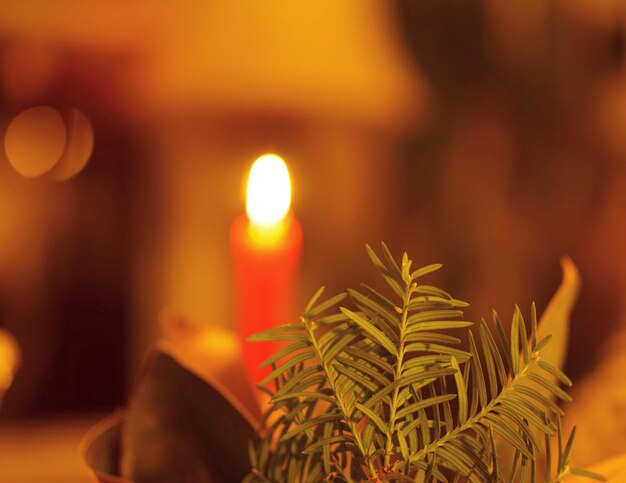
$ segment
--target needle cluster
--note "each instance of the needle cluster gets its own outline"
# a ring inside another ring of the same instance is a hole
[[[250,444],[251,471],[246,482],[390,481],[403,482],[459,481],[482,482],[536,481],[557,482],[570,473],[600,479],[598,475],[570,466],[569,457],[575,433],[564,439],[559,422],[563,412],[557,402],[571,399],[560,386],[571,386],[570,379],[557,368],[542,360],[542,351],[551,337],[538,338],[536,310],[533,303],[528,329],[519,308],[515,307],[510,331],[506,331],[494,311],[493,329],[483,320],[473,332],[468,321],[463,320],[463,310],[468,304],[433,286],[422,283],[424,277],[442,267],[438,263],[414,270],[406,252],[398,262],[383,243],[381,257],[367,245],[368,255],[389,289],[390,297],[368,286],[321,301],[323,287],[314,295],[297,323],[272,328],[250,338],[255,341],[283,341],[283,348],[263,363],[272,371],[259,386],[271,398],[259,431],[259,442]],[[466,335],[465,342],[457,335]]]

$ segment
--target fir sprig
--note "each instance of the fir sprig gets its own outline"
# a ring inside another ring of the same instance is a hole
[[[459,348],[462,341],[451,332],[473,325],[461,318],[468,304],[431,285],[421,283],[422,278],[442,266],[434,263],[411,272],[412,262],[404,252],[399,265],[384,243],[381,258],[367,245],[367,253],[394,296],[394,302],[370,286],[348,291],[353,307],[338,306],[347,296],[343,293],[319,303],[323,287],[312,298],[297,324],[275,327],[249,339],[255,341],[283,341],[286,346],[265,362],[273,370],[259,385],[271,398],[259,432],[259,446],[250,445],[251,472],[245,481],[287,482],[346,481],[445,481],[463,479],[473,482],[532,481],[542,477],[546,482],[559,481],[569,473],[601,480],[601,476],[569,466],[574,431],[563,446],[560,418],[564,412],[553,400],[570,401],[568,394],[552,381],[556,379],[568,387],[572,383],[560,370],[541,359],[541,350],[550,341],[548,336],[539,341],[534,304],[531,310],[530,337],[521,312],[516,306],[508,334],[494,311],[495,337],[485,320],[479,325],[480,345],[468,329],[468,351]],[[509,465],[497,455],[502,442],[512,448],[513,458]],[[558,450],[552,449],[552,436],[557,434]],[[540,466],[546,469],[539,475]]]

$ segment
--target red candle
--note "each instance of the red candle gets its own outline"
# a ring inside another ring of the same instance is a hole
[[[291,212],[291,187],[288,169],[284,161],[277,155],[269,154],[257,159],[251,169],[248,179],[246,201],[246,214],[242,214],[233,221],[231,228],[231,245],[235,274],[236,331],[242,344],[245,366],[251,381],[257,385],[269,372],[270,368],[259,369],[259,365],[277,350],[276,344],[260,342],[250,343],[246,339],[250,336],[265,329],[278,325],[293,322],[293,316],[290,312],[299,261],[302,238],[301,226]]]

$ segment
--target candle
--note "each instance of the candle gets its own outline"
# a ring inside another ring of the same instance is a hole
[[[258,384],[269,372],[269,368],[259,369],[260,364],[277,350],[276,344],[259,342],[251,343],[245,339],[256,333],[273,326],[292,322],[290,308],[292,303],[302,239],[301,226],[291,211],[291,185],[288,168],[282,158],[274,154],[266,154],[256,160],[250,171],[247,184],[246,211],[234,220],[231,227],[231,248],[235,270],[236,331],[242,344],[245,367],[252,382]]]

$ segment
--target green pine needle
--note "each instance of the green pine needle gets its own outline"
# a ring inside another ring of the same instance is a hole
[[[368,245],[367,254],[391,292],[391,298],[364,284],[362,290],[348,290],[350,306],[342,306],[346,293],[321,301],[323,287],[311,299],[298,323],[267,330],[250,338],[255,341],[282,341],[281,349],[263,364],[273,368],[262,384],[271,398],[259,432],[259,445],[250,447],[251,472],[246,482],[389,481],[461,481],[479,482],[538,481],[555,482],[570,474],[601,480],[602,476],[569,465],[575,431],[564,444],[560,421],[563,412],[554,401],[571,399],[553,380],[570,387],[571,381],[558,369],[541,359],[541,351],[550,338],[537,341],[535,304],[531,308],[530,339],[521,311],[516,306],[508,334],[494,311],[495,334],[483,320],[476,335],[467,332],[469,353],[456,347],[461,341],[452,331],[473,325],[462,319],[462,309],[468,305],[435,286],[423,284],[421,278],[441,268],[437,263],[411,271],[412,262],[405,252],[398,263],[384,243],[381,257]],[[498,453],[504,444],[512,448],[513,459],[505,462]],[[552,448],[552,437],[556,432],[559,448]]]

